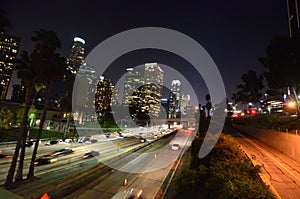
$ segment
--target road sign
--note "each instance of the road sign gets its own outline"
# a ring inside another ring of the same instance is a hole
[[[116,141],[116,146],[119,147],[120,147],[121,144],[119,140],[117,143]]]

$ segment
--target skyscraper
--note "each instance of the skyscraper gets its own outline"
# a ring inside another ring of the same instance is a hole
[[[143,104],[148,105],[150,112],[150,118],[158,118],[160,110],[161,100],[162,96],[163,80],[163,75],[164,75],[163,71],[157,63],[146,63],[145,66],[145,71],[144,78],[145,80],[144,85],[142,90],[143,96]],[[143,107],[146,108],[147,106]]]
[[[190,106],[190,95],[186,94],[188,95],[182,95],[181,98],[180,107],[181,115],[186,115],[187,113],[187,107]]]
[[[140,71],[136,70],[132,68],[128,68],[127,67],[126,72],[127,70],[124,85],[124,92],[122,102],[123,105],[128,105],[131,103],[131,99],[134,92],[136,92],[138,88],[142,85],[143,85],[144,79]]]
[[[287,4],[288,23],[289,27],[289,36],[292,37],[297,33],[299,33],[300,26],[299,17],[299,11],[298,7],[299,3],[299,0],[286,0]]]
[[[115,89],[114,87],[109,80],[104,78],[104,76],[100,76],[100,78],[97,82],[96,90],[95,95],[95,109],[97,113],[102,113],[110,109],[112,105],[113,95],[114,92],[115,94]]]
[[[69,72],[70,70],[72,74],[76,74],[78,71],[79,67],[83,64],[84,60],[85,47],[84,49],[85,42],[82,38],[78,37],[75,37],[74,39],[74,43],[71,49],[69,57],[67,59],[67,65]]]
[[[64,76],[61,80],[59,80],[57,84],[65,88],[60,88],[65,91],[63,92],[65,96],[61,96],[69,103],[73,102],[72,101],[72,94],[75,78],[80,66],[84,63],[84,49],[85,41],[79,37],[75,37],[73,46],[71,48],[69,57],[67,59],[67,68],[66,72]]]
[[[128,105],[130,114],[133,119],[140,120],[147,120],[150,118],[158,118],[160,110],[162,93],[163,77],[163,71],[157,63],[146,63],[143,71],[139,71],[132,68],[128,68],[124,86],[123,105]]]
[[[169,117],[172,118],[176,118],[179,112],[180,112],[180,108],[181,104],[180,105],[181,99],[181,84],[180,80],[173,80],[171,84],[171,89],[169,101],[170,101],[169,106]]]
[[[3,32],[0,32],[0,100],[2,100],[6,98],[6,96],[11,78],[14,65],[17,56],[19,45],[20,40],[16,38],[8,35]]]
[[[95,71],[94,67],[86,63],[83,63],[78,70],[75,85],[77,89],[73,91],[73,111],[75,107],[76,113],[77,111],[80,116],[81,117],[76,118],[80,123],[87,123],[94,122],[95,118],[95,115],[94,106],[95,108],[94,99],[96,83]]]

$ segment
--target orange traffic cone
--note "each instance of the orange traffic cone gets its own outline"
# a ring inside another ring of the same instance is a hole
[[[128,185],[127,180],[125,177],[123,185],[126,186]]]
[[[50,199],[50,198],[46,192],[40,199]]]

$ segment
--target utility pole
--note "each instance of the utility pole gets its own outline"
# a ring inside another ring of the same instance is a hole
[[[287,6],[288,21],[289,33],[290,38],[293,37],[296,32],[299,32],[300,27],[299,16],[299,12],[298,8],[299,0],[286,0]]]

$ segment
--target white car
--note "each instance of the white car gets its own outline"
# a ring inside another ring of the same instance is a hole
[[[171,145],[173,146],[172,147],[171,146],[172,150],[177,151],[180,149],[180,145],[175,143]]]
[[[132,189],[128,189],[122,192],[120,192],[113,196],[111,199],[137,199],[141,198],[141,196],[143,191],[142,189],[138,189],[130,188]]]

